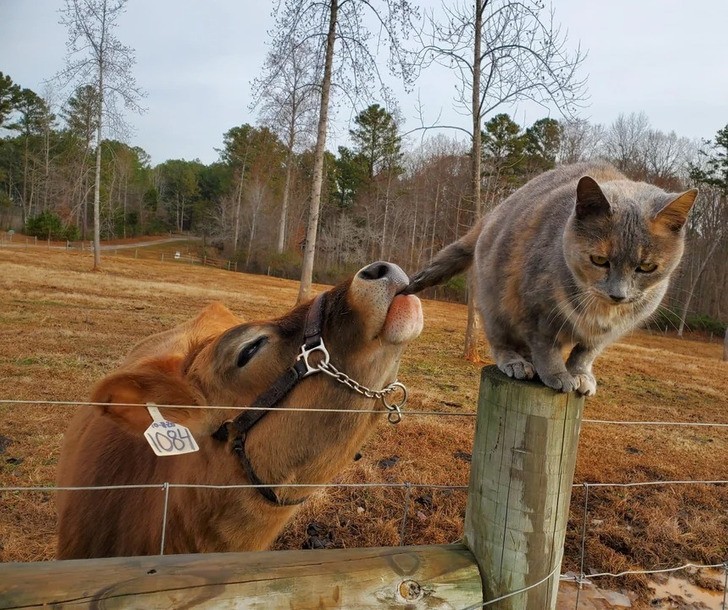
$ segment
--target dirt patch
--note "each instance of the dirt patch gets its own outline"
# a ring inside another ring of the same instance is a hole
[[[192,317],[205,304],[218,299],[247,319],[282,314],[296,302],[296,282],[128,256],[104,256],[102,273],[91,273],[90,253],[0,249],[0,344],[0,399],[86,400],[91,385],[112,369],[137,341]],[[587,573],[670,567],[689,562],[704,564],[722,563],[728,556],[728,485],[675,485],[637,488],[590,488],[587,510],[584,567]],[[607,350],[594,367],[600,386],[598,395],[586,402],[586,419],[710,422],[728,422],[728,363],[721,362],[722,346],[716,343],[638,332]],[[300,548],[313,545],[340,547],[449,543],[461,538],[467,493],[461,490],[419,487],[410,489],[336,489],[316,494],[279,538],[274,548]],[[575,482],[619,482],[728,479],[728,429],[583,424]],[[424,485],[466,486],[468,481],[474,422],[472,417],[406,417],[397,427],[383,423],[357,460],[336,479],[340,482],[409,482]],[[468,414],[476,411],[480,366],[461,360],[466,311],[462,305],[424,302],[425,331],[407,351],[399,375],[412,391],[408,409]],[[73,411],[73,407],[0,404],[0,435],[12,440],[0,455],[0,485],[53,485],[62,434]],[[5,493],[0,504],[0,561],[51,560],[55,545],[55,514],[52,493]],[[580,572],[584,500],[584,487],[575,487],[562,571]],[[637,594],[637,603],[647,604],[652,592],[646,576],[599,580],[597,586],[613,590],[629,589]]]

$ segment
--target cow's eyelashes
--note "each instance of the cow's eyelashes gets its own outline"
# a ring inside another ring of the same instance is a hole
[[[237,363],[238,368],[246,365],[257,352],[267,341],[267,337],[259,337],[243,347],[238,356]]]

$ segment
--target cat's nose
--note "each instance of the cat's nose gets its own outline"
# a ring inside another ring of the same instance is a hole
[[[626,298],[626,296],[621,294],[609,294],[610,298],[615,302],[620,303],[618,302],[623,302]]]

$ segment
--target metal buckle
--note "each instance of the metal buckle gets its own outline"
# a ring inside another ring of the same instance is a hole
[[[301,346],[301,350],[296,360],[303,360],[306,370],[302,377],[306,377],[312,374],[320,372],[320,365],[329,365],[330,356],[324,344],[323,339],[319,339],[318,343],[312,346],[307,348],[305,344]],[[317,352],[321,352],[322,358],[316,363],[313,367],[309,361],[310,355]]]

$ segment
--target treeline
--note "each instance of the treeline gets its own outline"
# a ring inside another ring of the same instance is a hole
[[[668,300],[663,322],[679,327],[683,311],[704,316],[687,322],[711,329],[710,319],[728,320],[728,203],[728,125],[710,142],[696,142],[652,128],[645,114],[622,115],[607,127],[580,120],[564,123],[548,117],[522,127],[506,114],[498,114],[483,124],[482,201],[471,201],[469,143],[444,135],[421,137],[419,131],[404,137],[403,126],[394,113],[374,103],[357,115],[350,131],[350,145],[326,154],[315,273],[316,281],[333,281],[375,259],[391,259],[411,272],[418,268],[443,246],[463,235],[480,212],[486,212],[532,177],[559,164],[594,159],[608,159],[635,180],[645,180],[673,192],[697,185],[702,193],[689,225],[686,257]],[[169,160],[154,166],[143,149],[114,140],[102,140],[101,231],[104,239],[177,231],[202,235],[208,251],[238,261],[238,269],[299,278],[313,171],[312,138],[298,137],[303,144],[294,147],[269,120],[267,126],[238,125],[223,134],[218,161],[207,165],[197,161]],[[54,239],[91,239],[96,102],[93,87],[80,87],[56,114],[42,97],[0,75],[0,170],[0,226]],[[462,300],[466,285],[460,277],[438,291],[438,295]]]

